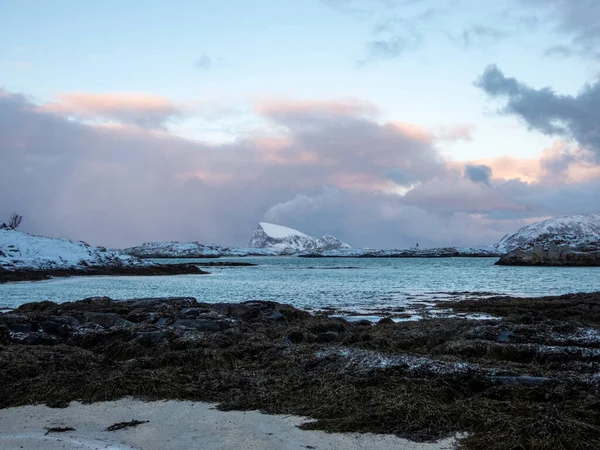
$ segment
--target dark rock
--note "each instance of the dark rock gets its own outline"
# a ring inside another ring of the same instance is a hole
[[[510,330],[504,330],[506,331],[502,331],[495,337],[495,341],[501,343],[509,343],[514,336],[514,332]]]
[[[257,318],[260,314],[260,308],[253,304],[246,304],[224,303],[214,305],[214,309],[219,313],[235,319],[245,320],[249,320]]]
[[[290,342],[294,344],[298,344],[302,342],[304,339],[304,333],[298,330],[294,330],[289,334],[288,338]]]
[[[273,320],[280,321],[285,319],[285,318],[282,313],[278,311],[274,311],[269,317],[268,315],[268,319]]]
[[[181,310],[180,315],[180,316],[188,318],[196,318],[200,315],[201,311],[199,308],[185,308]]]
[[[44,332],[55,336],[62,337],[66,337],[70,335],[72,329],[70,325],[59,319],[54,319],[41,322],[40,327]]]
[[[21,337],[15,338],[16,341],[24,345],[51,345],[55,343],[55,341],[52,337],[40,332],[33,332],[31,333],[27,333]]]
[[[342,333],[346,331],[346,321],[342,320],[336,321],[330,321],[318,324],[310,328],[310,332],[317,334],[321,333],[330,332]]]
[[[550,381],[550,379],[546,377],[530,376],[492,376],[492,380],[505,384],[520,384],[528,386],[532,386],[541,384],[545,382]]]
[[[502,256],[495,264],[500,265],[535,266],[600,266],[600,242],[583,240],[579,243],[575,243],[563,236],[557,236],[544,234],[532,241],[525,243]]]
[[[136,342],[140,343],[140,344],[149,346],[156,345],[160,343],[169,339],[170,335],[170,331],[160,330],[155,331],[145,332],[139,332],[134,340]]]
[[[339,335],[337,332],[330,331],[322,333],[318,333],[315,338],[315,341],[319,343],[328,343],[336,341]]]
[[[202,319],[181,319],[174,322],[172,326],[176,328],[188,329],[192,329],[197,331],[206,332],[216,332],[221,330],[221,323],[217,321]]]
[[[387,317],[381,318],[378,322],[379,325],[385,325],[394,324],[394,322],[391,318]]]
[[[373,325],[373,323],[371,321],[364,319],[357,322],[356,323],[357,325],[367,327],[367,326],[369,327]]]
[[[146,298],[138,299],[126,300],[122,302],[129,306],[139,308],[155,308],[161,306],[175,307],[184,308],[188,308],[198,304],[197,303],[196,299],[192,297],[166,297],[162,298]]]
[[[85,321],[89,323],[93,323],[101,326],[105,328],[113,328],[128,327],[133,325],[132,322],[122,318],[118,314],[112,313],[88,312],[84,312],[84,317]]]
[[[153,323],[158,327],[163,327],[168,326],[172,321],[173,323],[173,319],[169,317],[160,317]]]
[[[35,327],[30,323],[14,323],[9,325],[9,329],[11,332],[18,333],[30,333],[37,330],[37,327]]]

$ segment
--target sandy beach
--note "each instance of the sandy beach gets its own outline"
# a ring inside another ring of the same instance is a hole
[[[349,433],[332,433],[302,430],[296,427],[308,419],[295,416],[269,415],[254,412],[219,411],[210,403],[182,401],[156,401],[148,402],[127,398],[122,400],[90,404],[72,403],[66,408],[50,408],[40,405],[11,408],[0,410],[0,448],[7,449],[40,450],[110,449],[117,450],[141,449],[146,450],[206,449],[231,450],[243,449],[252,450],[340,449],[351,450],[369,449],[422,450],[445,450],[453,448],[454,439],[448,439],[434,443],[418,443],[388,435]],[[111,432],[105,429],[117,422],[127,422],[134,419],[147,422],[134,427]],[[71,427],[76,431],[45,434],[50,427]]]

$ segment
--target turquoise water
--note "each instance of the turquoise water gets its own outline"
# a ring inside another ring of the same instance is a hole
[[[32,301],[50,300],[58,302],[71,301],[93,296],[107,296],[118,299],[165,296],[191,296],[206,302],[237,302],[255,299],[278,301],[305,308],[340,307],[359,309],[406,305],[411,302],[453,297],[439,293],[466,292],[491,292],[501,294],[539,296],[578,292],[600,291],[600,267],[586,268],[520,267],[494,266],[495,258],[450,258],[428,259],[414,258],[362,259],[324,258],[309,259],[292,257],[262,257],[258,258],[223,258],[218,261],[240,261],[260,264],[256,267],[206,268],[212,275],[190,275],[163,277],[82,277],[60,278],[46,281],[0,284],[0,308],[10,308]]]

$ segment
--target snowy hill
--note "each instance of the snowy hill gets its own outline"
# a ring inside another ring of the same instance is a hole
[[[111,250],[101,247],[93,247],[84,242],[76,242],[65,239],[58,239],[31,235],[14,230],[0,229],[0,269],[11,271],[24,270],[85,270],[90,268],[105,267],[133,268],[151,266],[152,264],[115,250]]]
[[[138,246],[125,249],[122,251],[127,254],[143,258],[213,258],[222,256],[223,250],[221,247],[214,245],[206,245],[195,242],[187,242],[167,241],[165,242],[148,242]]]
[[[336,257],[359,258],[427,258],[452,257],[497,257],[501,254],[494,248],[490,246],[486,247],[472,247],[416,248],[392,249],[374,249],[344,248],[329,250],[310,250],[302,252],[297,256],[304,257]]]
[[[540,237],[544,241],[544,237],[548,240],[560,239],[564,241],[564,244],[575,246],[595,240],[600,241],[600,215],[590,214],[586,215],[577,215],[558,217],[524,226],[514,233],[506,236],[495,246],[498,250],[506,253],[527,244],[535,241],[541,245]]]
[[[265,248],[278,250],[286,254],[292,254],[308,250],[330,250],[347,248],[351,248],[349,245],[330,235],[326,235],[320,238],[309,236],[295,229],[273,224],[261,222],[252,236],[249,245],[252,248]]]

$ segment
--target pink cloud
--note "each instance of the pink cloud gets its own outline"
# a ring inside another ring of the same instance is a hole
[[[476,128],[475,125],[467,124],[457,124],[457,125],[446,127],[439,127],[435,130],[435,134],[438,139],[444,141],[452,142],[461,140],[468,141],[472,141],[472,134]]]
[[[56,101],[44,104],[39,108],[44,111],[77,117],[86,120],[105,120],[150,128],[161,127],[167,119],[177,116],[181,116],[186,109],[165,97],[146,94],[132,93],[104,93],[100,94],[79,92],[63,93],[57,95]]]
[[[360,99],[349,97],[337,100],[288,100],[274,99],[261,101],[256,106],[256,110],[259,114],[267,116],[302,116],[306,115],[321,116],[362,117],[376,117],[380,112],[379,108],[370,102]]]

